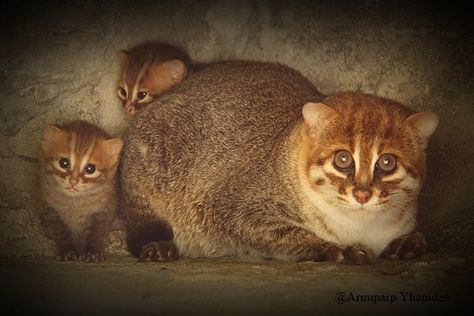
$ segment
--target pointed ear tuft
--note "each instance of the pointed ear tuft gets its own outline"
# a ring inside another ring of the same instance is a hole
[[[105,140],[104,144],[105,144],[107,158],[108,158],[111,164],[116,164],[114,163],[118,162],[123,145],[123,141],[118,138],[114,138],[112,139]]]
[[[322,103],[313,103],[309,102],[304,105],[302,111],[305,123],[310,128],[318,126],[322,122],[326,119],[334,115],[338,115],[336,111],[328,106]]]
[[[50,151],[56,144],[61,143],[67,143],[68,136],[67,132],[64,131],[55,125],[52,125],[52,124],[47,126],[44,130],[41,141],[41,149],[46,153]]]
[[[432,135],[438,126],[439,120],[436,114],[429,112],[419,112],[421,113],[416,113],[408,117],[406,120],[407,123],[418,131],[422,137],[427,138]]]

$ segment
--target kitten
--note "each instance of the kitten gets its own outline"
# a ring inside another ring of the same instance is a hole
[[[178,91],[156,101],[158,105],[132,122],[125,133],[122,180],[126,204],[128,249],[142,260],[171,260],[179,257],[229,257],[238,259],[323,260],[358,264],[374,262],[379,255],[393,259],[418,256],[424,252],[426,244],[422,234],[414,232],[418,193],[425,173],[425,150],[429,138],[437,126],[437,116],[431,113],[412,113],[408,108],[394,101],[353,91],[324,98],[311,83],[295,71],[281,65],[251,62],[228,62],[211,65],[187,78]]]
[[[181,82],[187,75],[191,62],[188,54],[179,48],[170,45],[159,43],[144,43],[134,47],[128,51],[122,51],[122,67],[118,91],[118,95],[122,102],[124,110],[128,115],[133,115],[139,110],[143,108],[157,97],[168,91]]]
[[[110,138],[103,130],[85,121],[74,121],[63,125],[50,125],[45,128],[41,142],[40,173],[41,194],[44,204],[43,213],[41,217],[49,237],[55,241],[59,252],[57,260],[78,260],[99,262],[104,260],[104,253],[105,239],[112,223],[117,209],[117,179],[116,172],[123,141],[116,138]]]

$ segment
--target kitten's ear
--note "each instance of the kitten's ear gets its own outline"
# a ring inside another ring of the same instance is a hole
[[[120,50],[118,53],[118,57],[121,63],[123,63],[128,60],[128,52],[124,50]]]
[[[109,160],[111,164],[116,164],[114,163],[118,162],[123,145],[123,141],[121,139],[117,138],[112,138],[114,139],[109,139],[104,141],[106,152],[107,159]]]
[[[143,81],[143,87],[148,89],[152,95],[159,95],[165,92],[171,88],[175,85],[182,81],[186,74],[186,67],[184,63],[180,60],[173,60],[167,61],[161,64],[156,64],[151,67],[147,76]]]
[[[186,67],[182,60],[175,59],[175,60],[166,61],[166,62],[161,65],[166,69],[166,70],[169,77],[173,82],[178,83],[182,81],[186,74]]]
[[[53,147],[58,144],[67,144],[68,140],[68,133],[60,129],[60,128],[55,125],[48,125],[44,130],[41,141],[41,149],[42,149],[44,153],[46,153],[50,152]]]
[[[426,148],[429,138],[434,132],[438,126],[439,120],[436,114],[429,112],[419,112],[421,113],[416,113],[410,116],[406,119],[406,123],[417,131],[419,138],[418,143],[424,148]]]
[[[334,115],[338,115],[336,111],[328,106],[322,103],[313,103],[309,102],[304,105],[302,111],[304,119],[306,125],[311,128],[319,126],[323,122],[328,118]]]

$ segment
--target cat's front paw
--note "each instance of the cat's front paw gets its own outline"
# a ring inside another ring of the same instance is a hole
[[[320,256],[321,260],[349,264],[371,264],[375,262],[375,256],[372,250],[367,248],[360,245],[349,246],[342,248],[336,245],[331,246]]]
[[[104,261],[105,261],[105,255],[104,253],[100,253],[86,252],[88,253],[81,254],[78,258],[78,260],[83,262],[90,263],[100,263]]]
[[[170,261],[177,260],[179,256],[178,250],[174,242],[170,241],[162,241],[158,242],[151,242],[144,246],[141,251],[139,258],[140,261]]]
[[[425,253],[427,246],[426,239],[423,233],[418,232],[414,234],[402,236],[396,239],[389,243],[389,244],[382,253],[381,256],[382,257],[392,260],[412,258],[418,257]]]

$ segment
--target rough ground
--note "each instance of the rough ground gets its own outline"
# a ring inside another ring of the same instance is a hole
[[[471,258],[454,255],[429,254],[419,259],[393,262],[384,261],[368,266],[355,266],[308,262],[290,263],[272,262],[237,262],[194,260],[183,260],[167,263],[137,263],[133,258],[122,255],[109,258],[104,264],[91,264],[42,260],[0,261],[0,277],[2,281],[0,300],[8,315],[27,312],[43,315],[261,315],[323,315],[336,313],[395,314],[408,310],[411,314],[422,314],[435,311],[449,312],[467,304],[471,298],[473,286],[473,270]],[[444,302],[422,302],[428,296],[446,297]],[[410,299],[408,292],[416,297]],[[406,293],[406,302],[401,292]],[[415,295],[425,295],[424,299]],[[340,300],[342,294],[346,299]]]

